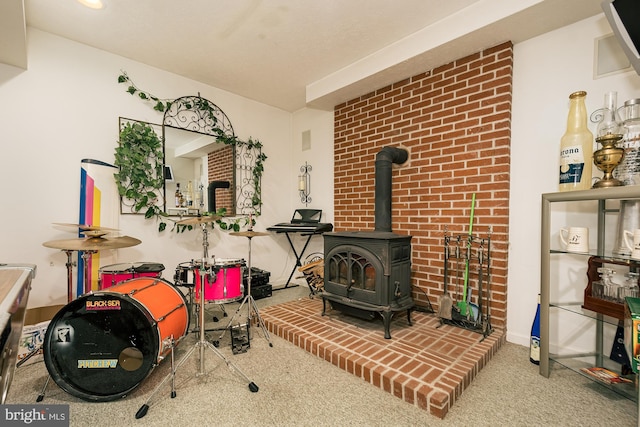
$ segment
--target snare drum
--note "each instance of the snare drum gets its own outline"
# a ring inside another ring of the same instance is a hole
[[[99,289],[102,290],[108,288],[124,281],[139,277],[161,277],[161,274],[164,269],[164,265],[159,263],[140,262],[136,263],[125,263],[108,265],[99,269]]]
[[[44,360],[51,378],[66,392],[87,401],[109,401],[124,397],[140,384],[186,334],[189,323],[189,314],[184,297],[173,285],[159,278],[142,277],[129,280],[110,287],[108,291],[99,291],[83,295],[62,308],[50,322],[44,339]]]
[[[201,284],[204,280],[204,297],[205,301],[221,304],[237,301],[243,298],[242,272],[242,268],[245,264],[244,259],[216,259],[214,265],[206,264],[203,268],[202,264],[196,266],[194,270],[195,276],[195,295],[196,301],[199,301]]]

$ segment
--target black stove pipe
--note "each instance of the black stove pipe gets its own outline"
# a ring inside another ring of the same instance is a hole
[[[375,232],[392,232],[391,221],[391,197],[392,175],[392,163],[400,164],[404,163],[408,158],[408,152],[404,149],[392,147],[385,147],[376,155],[375,168]]]
[[[216,189],[221,188],[227,189],[230,188],[230,181],[211,181],[208,186],[208,212],[217,212],[216,201],[216,192],[215,194]]]

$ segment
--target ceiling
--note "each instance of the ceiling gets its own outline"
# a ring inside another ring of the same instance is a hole
[[[28,69],[27,36],[32,27],[134,60],[291,112],[306,107],[329,109],[342,102],[488,47],[510,40],[515,43],[601,13],[600,0],[243,0],[104,0],[104,10],[93,10],[82,6],[75,0],[1,0],[0,5],[0,62]]]

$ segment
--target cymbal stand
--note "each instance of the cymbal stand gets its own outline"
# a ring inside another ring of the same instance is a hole
[[[73,251],[69,250],[65,250],[67,257],[67,263],[65,264],[67,269],[67,274],[68,294],[68,298],[67,300],[69,304],[73,299],[73,276],[72,269],[74,265],[72,259],[72,255]]]
[[[203,256],[201,265],[203,269],[204,274],[204,269],[206,265],[206,262],[208,258],[208,245],[209,247],[208,238],[208,234],[207,223],[202,222],[201,226],[203,234]],[[220,307],[223,313],[223,317],[227,317],[227,314],[223,305],[221,303]],[[200,281],[204,283],[204,277],[201,277]],[[214,317],[214,321],[218,321],[218,317]],[[199,326],[204,324],[201,322],[198,327],[200,329],[203,329]],[[199,306],[196,308],[201,309],[201,307]],[[200,319],[200,316],[197,318]],[[194,285],[195,288],[195,282]]]
[[[94,250],[86,250],[82,252],[82,257],[84,261],[83,263],[84,285],[84,294],[88,293],[92,291],[91,275],[91,271],[87,267],[88,259],[94,254],[98,252]]]
[[[200,280],[199,305],[200,309],[199,314],[199,341],[195,343],[191,349],[182,357],[174,369],[172,361],[172,370],[155,389],[145,403],[139,409],[135,416],[137,420],[145,416],[149,408],[149,403],[153,397],[162,387],[167,381],[172,380],[172,389],[171,396],[173,399],[176,395],[174,384],[175,384],[175,374],[178,368],[182,366],[197,348],[199,351],[199,369],[195,376],[201,376],[205,374],[204,358],[205,348],[209,348],[226,363],[229,368],[249,382],[248,387],[251,392],[258,392],[259,387],[253,382],[236,366],[230,361],[217,349],[212,344],[205,340],[204,315],[204,280]],[[206,238],[207,232],[203,225],[203,229],[204,237],[203,241],[204,255],[206,260],[207,249],[208,243]]]
[[[251,265],[251,247],[252,235],[247,236],[249,244],[248,259],[248,266],[247,293],[242,302],[222,332],[217,341],[214,341],[214,345],[218,346],[220,341],[224,336],[227,329],[231,328],[234,321],[243,308],[246,303],[248,308],[247,319],[247,325],[250,324],[252,316],[252,310],[255,315],[259,325],[263,332],[265,338],[268,342],[270,347],[274,347],[271,339],[263,320],[260,315],[254,298],[251,293],[252,270]],[[248,231],[252,231],[251,226]]]

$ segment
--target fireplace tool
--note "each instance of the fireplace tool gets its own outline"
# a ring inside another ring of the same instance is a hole
[[[452,308],[453,302],[449,294],[448,289],[448,285],[449,279],[448,274],[449,254],[450,252],[449,247],[449,243],[450,237],[446,233],[446,228],[445,231],[444,256],[444,293],[439,301],[438,314],[439,319],[447,319],[451,320],[452,312]]]
[[[258,392],[259,387],[253,382],[236,366],[230,361],[217,349],[205,339],[204,315],[205,287],[205,280],[200,280],[199,299],[199,341],[194,344],[190,350],[182,357],[178,363],[174,367],[174,344],[172,341],[171,354],[171,371],[154,390],[146,401],[139,409],[136,413],[135,418],[139,419],[145,416],[149,408],[149,403],[154,396],[163,386],[167,381],[171,380],[171,398],[176,398],[175,383],[175,376],[177,369],[181,367],[198,348],[199,352],[199,370],[195,376],[201,376],[206,374],[205,369],[205,348],[208,347],[219,357],[236,373],[245,379],[251,392]],[[212,222],[219,218],[215,216],[206,216],[187,219],[176,223],[188,225],[200,224],[203,232],[203,267],[208,257],[208,236],[207,223]]]
[[[483,272],[484,268],[483,266],[485,258],[484,247],[485,240],[482,238],[478,252],[478,309],[479,315],[478,319],[481,323],[483,338],[489,335],[491,331],[490,316],[490,297],[487,289],[487,294],[485,298],[486,306],[486,317],[483,312],[483,283],[484,277]],[[487,270],[489,270],[489,256],[488,252],[486,256],[487,264]]]
[[[460,299],[461,278],[460,271],[461,247],[461,237],[459,234],[456,239],[455,255],[456,261],[456,302]],[[454,310],[459,314],[459,308],[457,304],[454,304]]]
[[[490,245],[491,241],[492,227],[490,226],[487,240],[486,257],[485,255],[486,260],[487,282],[486,299],[485,297],[486,305],[485,334],[486,337],[492,330],[491,326],[490,305],[491,299],[492,301],[490,288],[491,284],[491,262]]]
[[[253,231],[251,224],[249,230],[242,232],[232,232],[231,235],[241,237],[247,237],[249,242],[248,259],[248,266],[247,291],[245,297],[240,305],[229,321],[227,325],[223,330],[219,338],[213,344],[217,346],[224,335],[227,329],[232,328],[233,323],[238,315],[246,303],[248,308],[247,327],[247,331],[251,322],[252,314],[255,314],[257,321],[263,332],[265,337],[268,342],[270,347],[273,347],[268,331],[260,315],[254,298],[251,293],[252,268],[251,259],[251,242],[253,237],[270,235],[270,233]]]
[[[441,307],[438,313],[440,323],[437,327],[447,324],[482,333],[482,340],[492,332],[490,316],[490,283],[491,279],[490,264],[490,237],[482,238],[476,236],[460,235],[454,237],[445,235],[445,259],[444,276],[445,292],[448,293],[449,275],[449,262],[453,263],[453,257],[456,257],[456,279],[459,284],[461,280],[460,274],[466,271],[469,264],[468,274],[464,277],[466,291],[463,292],[463,297],[468,309],[466,315],[461,312],[458,303],[454,303],[448,313],[442,301],[446,302],[444,294],[441,303]],[[477,283],[477,295],[472,299],[475,290],[471,285],[472,281]],[[450,247],[452,239],[458,242],[454,249]],[[461,259],[465,266],[462,272]],[[491,235],[491,227],[488,234]],[[472,302],[477,299],[477,303]]]

